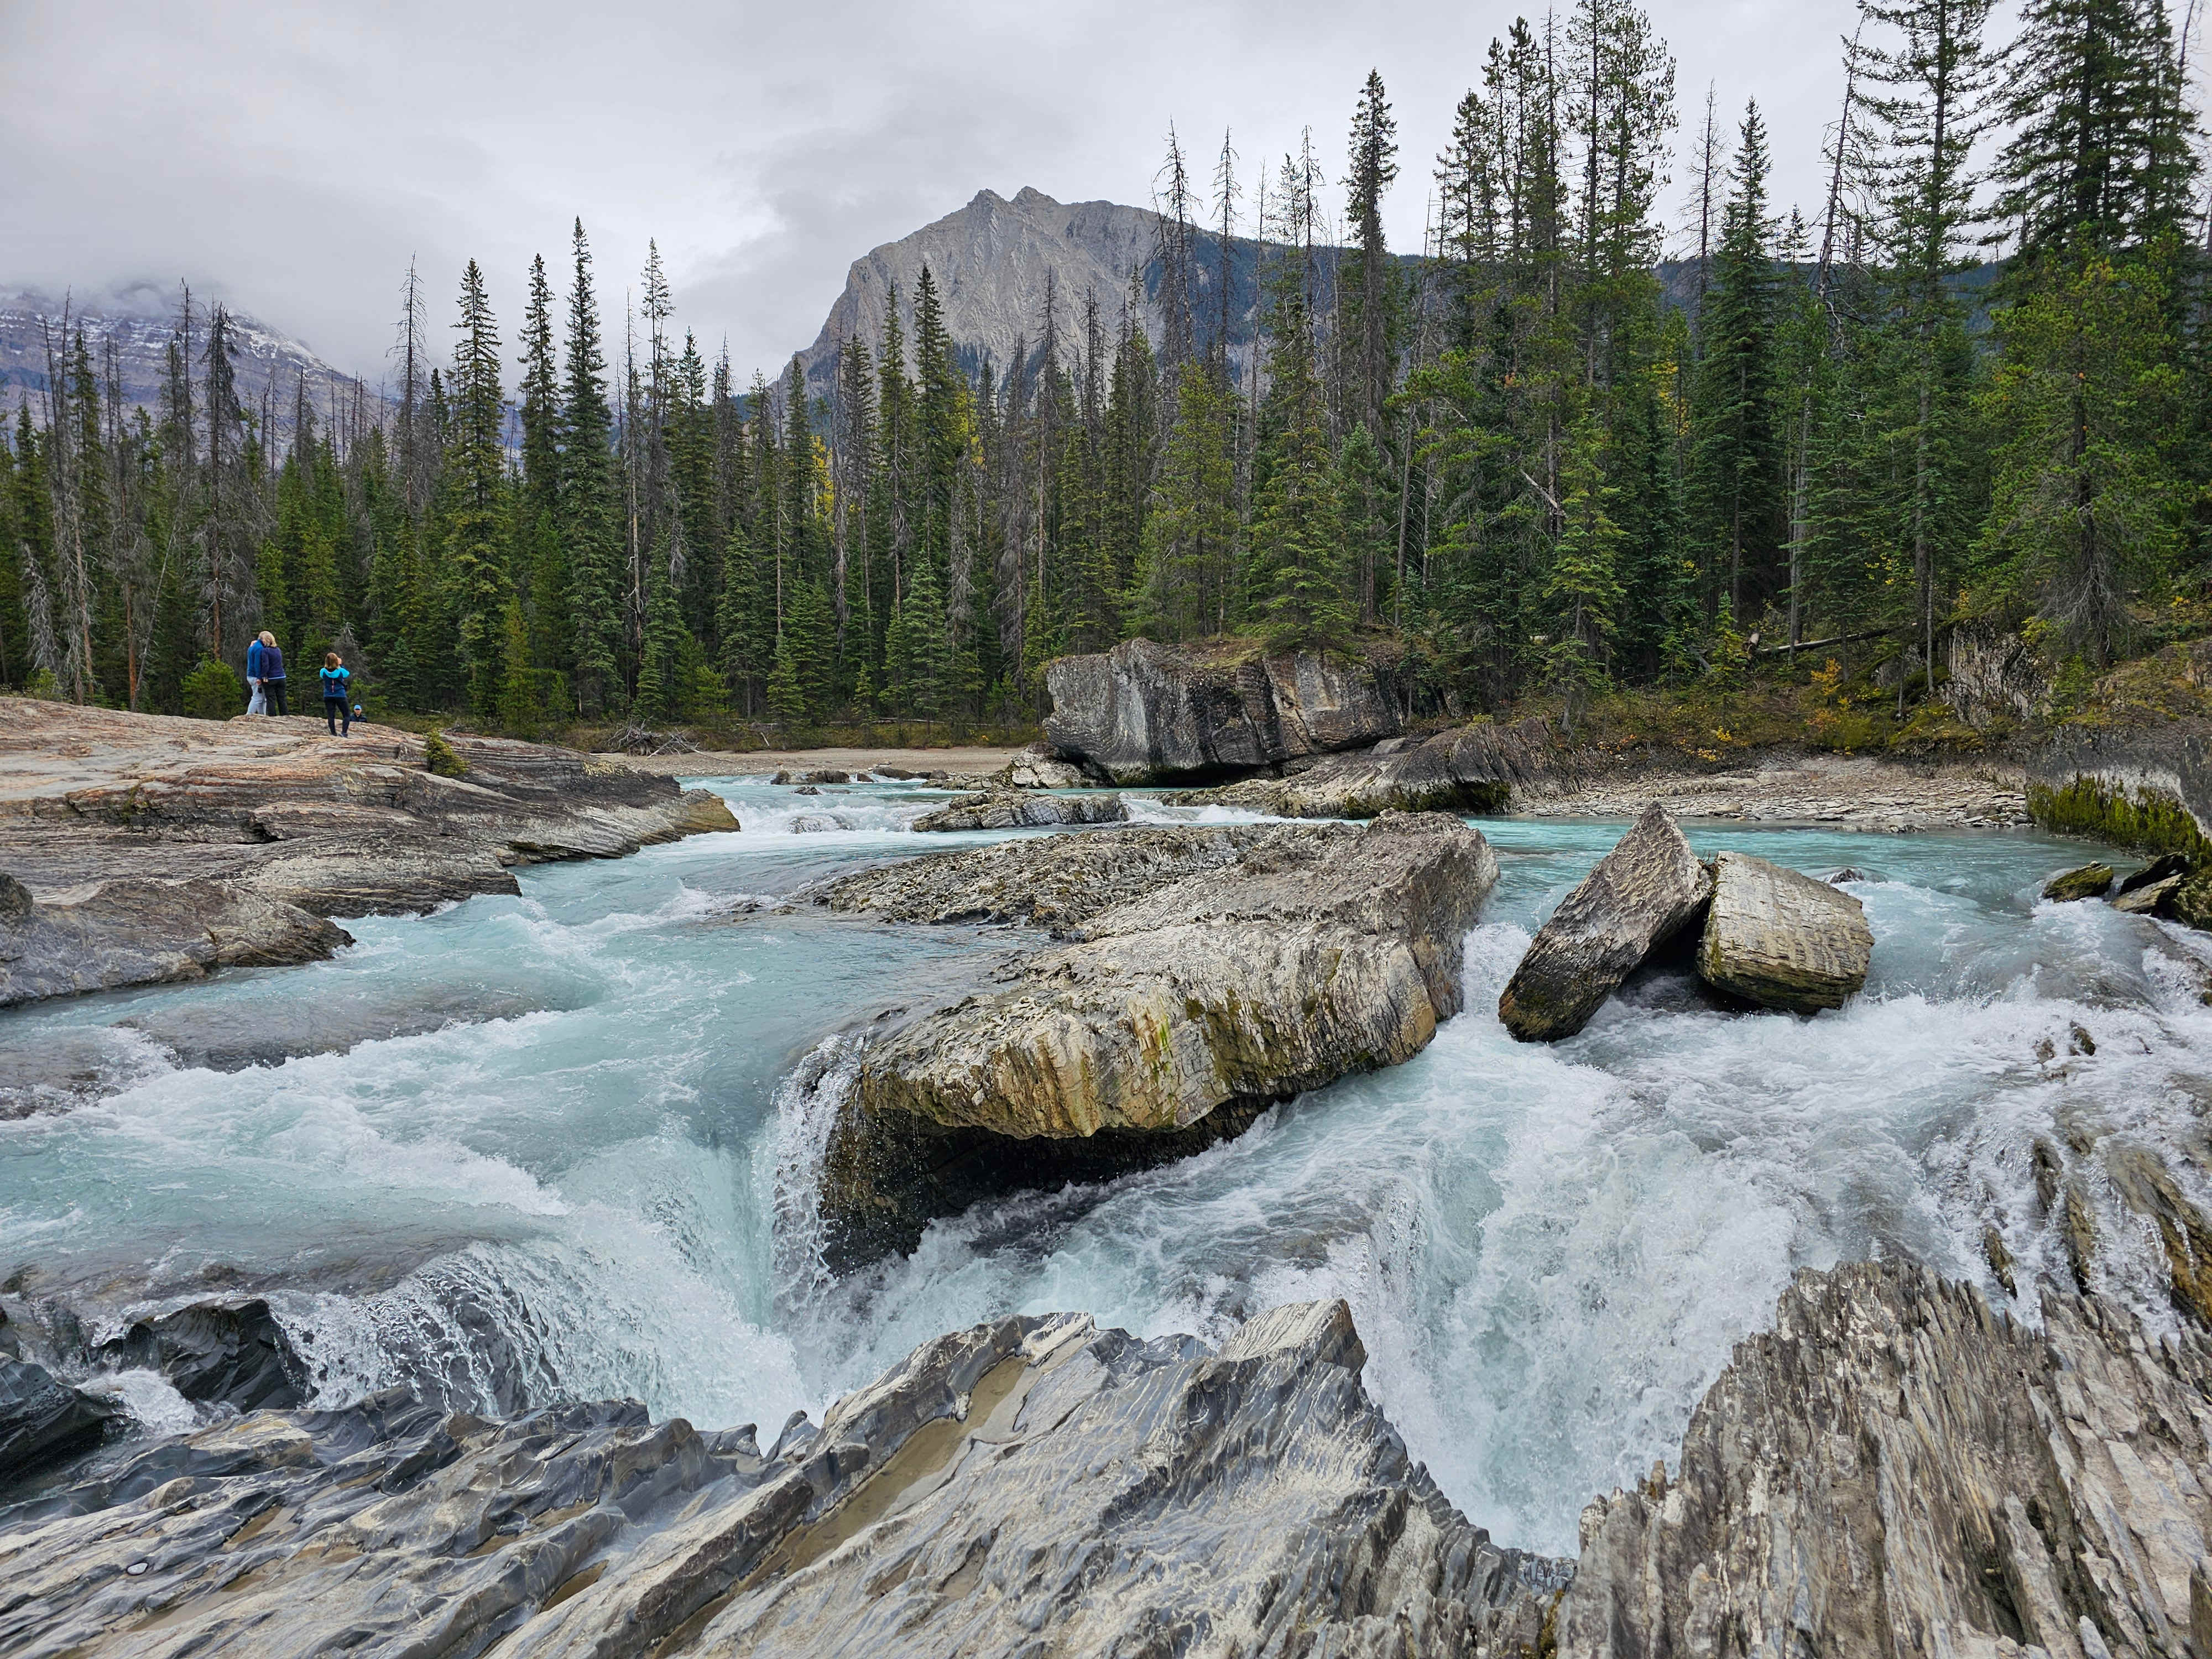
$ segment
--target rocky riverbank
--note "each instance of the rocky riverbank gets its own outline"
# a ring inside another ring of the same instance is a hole
[[[653,843],[738,825],[720,798],[619,765],[556,748],[494,738],[453,738],[463,772],[449,776],[428,769],[423,738],[392,728],[358,723],[349,738],[332,738],[315,720],[245,718],[220,723],[0,698],[0,1006],[69,993],[191,978],[226,965],[281,965],[325,957],[349,938],[327,918],[422,912],[475,894],[517,892],[514,866],[556,859],[618,857]]]
[[[1101,1176],[1190,1152],[1246,1127],[1266,1106],[1350,1073],[1395,1064],[1418,1052],[1459,1005],[1462,940],[1498,874],[1495,857],[1479,834],[1442,815],[1389,815],[1368,826],[1137,827],[1018,842],[908,861],[835,882],[818,898],[832,908],[890,922],[1004,922],[1048,928],[1063,942],[1015,958],[1000,975],[1007,988],[927,1014],[872,1045],[849,1099],[837,1103],[820,1184],[825,1246],[834,1265],[911,1247],[925,1224],[994,1192]]]
[[[763,1451],[751,1426],[707,1435],[623,1401],[562,1407],[504,1421],[441,1412],[392,1393],[329,1412],[262,1411],[117,1458],[79,1481],[0,1510],[1,1627],[24,1656],[374,1653],[552,1656],[1018,1655],[1048,1626],[1054,1654],[1569,1656],[1600,1659],[1698,1652],[2174,1654],[2201,1650],[2212,1626],[2212,1505],[2203,1401],[2212,1395],[2212,1346],[2197,1329],[2157,1341],[2124,1310],[2045,1287],[2038,1331],[1915,1266],[1887,1262],[1800,1275],[1770,1332],[1745,1341],[1693,1415],[1677,1468],[1591,1503],[1574,1563],[1503,1550],[1444,1499],[1361,1385],[1366,1352],[1342,1303],[1296,1304],[1259,1315],[1215,1351],[1188,1337],[1141,1340],[1072,1314],[1012,1318],[939,1337],[812,1422],[796,1416]]]

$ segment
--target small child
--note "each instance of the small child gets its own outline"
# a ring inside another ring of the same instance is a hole
[[[328,652],[320,675],[321,690],[327,726],[331,735],[349,736],[351,709],[349,693],[349,672],[344,667],[339,653]]]

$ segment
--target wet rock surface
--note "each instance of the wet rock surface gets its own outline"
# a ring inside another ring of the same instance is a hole
[[[102,1370],[143,1367],[161,1372],[186,1401],[199,1403],[221,1402],[242,1411],[298,1405],[305,1396],[306,1365],[284,1334],[267,1301],[257,1298],[214,1299],[134,1320],[123,1332],[91,1349],[90,1358]]]
[[[1445,1501],[1360,1385],[1364,1352],[1343,1304],[1282,1307],[1248,1322],[1217,1352],[1188,1337],[1143,1341],[1068,1314],[1005,1320],[939,1338],[811,1423],[797,1419],[763,1455],[750,1429],[708,1435],[623,1402],[556,1408],[503,1423],[440,1412],[389,1394],[337,1413],[262,1413],[149,1449],[96,1480],[0,1513],[0,1565],[13,1650],[28,1653],[480,1653],[640,1659],[647,1655],[989,1655],[1032,1652],[1046,1623],[1056,1653],[1506,1653],[1534,1644],[1562,1565],[1498,1548]]]
[[[1440,1494],[1360,1384],[1365,1352],[1342,1303],[1298,1304],[1259,1315],[1215,1351],[1187,1336],[1141,1340],[1072,1314],[1008,1318],[937,1338],[811,1422],[795,1417],[764,1454],[751,1427],[707,1434],[616,1401],[489,1420],[385,1393],[338,1412],[262,1411],[109,1461],[92,1477],[0,1510],[0,1564],[11,1651],[52,1656],[486,1652],[530,1656],[969,1655],[1063,1654],[1651,1656],[1704,1652],[2183,1654],[2202,1645],[2212,1536],[2212,1342],[2197,1325],[2161,1339],[2114,1304],[2041,1286],[2041,1328],[1991,1312],[1978,1293],[1907,1262],[1801,1273],[1768,1331],[1744,1340],[1692,1414],[1677,1465],[1589,1506],[1577,1563],[1502,1550]]]
[[[1108,653],[1060,658],[1048,667],[1047,679],[1054,706],[1044,728],[1054,748],[1093,775],[1121,785],[1230,775],[1302,757],[1368,746],[1400,731],[1397,697],[1389,673],[1354,659],[1303,653],[1269,656],[1237,644],[1164,646],[1142,639],[1122,642]]]
[[[829,1139],[820,1196],[833,1263],[911,1247],[924,1224],[989,1191],[1093,1177],[1101,1161],[1125,1168],[1188,1152],[1246,1126],[1264,1105],[1352,1073],[1395,1064],[1419,1052],[1459,1005],[1462,939],[1498,875],[1495,856],[1480,835],[1442,815],[1389,815],[1366,827],[1279,824],[1234,830],[1133,828],[979,850],[836,884],[827,902],[888,919],[1018,920],[1054,927],[1067,942],[1018,958],[1001,973],[1009,987],[925,1015],[873,1046]]]
[[[513,866],[546,860],[617,856],[693,833],[737,827],[720,799],[607,761],[550,747],[493,738],[452,738],[469,771],[451,779],[425,770],[422,738],[390,728],[357,724],[350,738],[331,738],[319,720],[248,718],[216,723],[0,697],[0,863],[13,884],[0,893],[0,994],[9,1000],[197,976],[222,965],[281,965],[324,957],[347,940],[319,918],[417,912],[479,893],[517,891]]]
[[[2102,896],[2112,888],[2115,873],[2112,866],[2102,862],[2094,862],[2061,873],[2051,879],[2041,890],[2042,898],[2057,902],[2069,902]]]
[[[1555,1040],[1579,1032],[1614,990],[1646,960],[1698,919],[1711,896],[1711,878],[1668,815],[1656,804],[1647,806],[1631,830],[1562,902],[1538,933],[1501,996],[1498,1015],[1513,1035],[1525,1041]]]
[[[0,1492],[14,1480],[98,1444],[116,1410],[112,1404],[70,1386],[36,1363],[18,1358],[0,1343]]]
[[[2205,1399],[2212,1394],[2212,1351],[2200,1328],[2155,1340],[2126,1311],[2043,1287],[2043,1331],[1991,1313],[1978,1294],[1913,1265],[1865,1264],[1804,1275],[1783,1298],[1775,1329],[1745,1342],[1692,1418],[1677,1474],[1612,1495],[1584,1513],[1581,1565],[1553,1620],[1560,1655],[1650,1656],[1721,1650],[1751,1653],[2045,1652],[2075,1659],[2130,1653],[2179,1654],[2204,1637],[2204,1563],[2212,1531]]]
[[[1874,941],[1859,901],[1835,886],[1740,852],[1723,851],[1714,859],[1711,897],[1696,957],[1699,976],[1724,992],[1764,1006],[1804,1013],[1838,1007],[1866,982]]]
[[[921,833],[1100,824],[1127,822],[1127,806],[1118,794],[1056,795],[1009,786],[961,798],[916,820],[911,828]]]
[[[342,927],[298,906],[219,881],[118,877],[35,902],[0,920],[0,1006],[82,992],[196,979],[221,968],[281,966],[325,959],[353,939]]]

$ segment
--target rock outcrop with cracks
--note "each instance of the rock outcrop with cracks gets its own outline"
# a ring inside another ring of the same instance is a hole
[[[1585,1511],[1580,1568],[1553,1619],[1559,1655],[1611,1658],[1717,1651],[1757,1654],[2045,1653],[2063,1659],[2205,1651],[2212,1625],[2204,1565],[2212,1548],[2212,1445],[2207,1439],[2212,1351],[2201,1328],[2157,1340],[2124,1310],[2044,1288],[2042,1331],[1992,1314],[1978,1293],[1911,1265],[1888,1262],[1806,1274],[1784,1296],[1774,1330],[1747,1340],[1692,1416],[1678,1467]]]
[[[1236,643],[1164,646],[1140,638],[1123,642],[1107,653],[1061,658],[1046,669],[1054,708],[1044,726],[1053,747],[1093,775],[1120,785],[1237,775],[1291,760],[1370,745],[1401,729],[1395,694],[1385,673],[1355,659],[1300,653],[1269,656]]]
[[[1711,896],[1711,879],[1670,817],[1655,803],[1560,904],[1538,933],[1500,998],[1499,1017],[1514,1036],[1527,1041],[1562,1039],[1581,1030],[1607,999],[1646,959],[1698,919]]]
[[[1495,857],[1480,835],[1442,815],[1390,815],[1369,826],[1279,825],[1229,830],[1143,827],[1007,844],[838,883],[824,896],[831,905],[890,919],[1030,921],[1055,927],[1066,942],[1018,958],[1002,973],[1007,988],[923,1016],[875,1045],[837,1119],[822,1176],[822,1204],[832,1260],[848,1261],[910,1246],[927,1220],[1001,1191],[1106,1174],[1186,1153],[1243,1127],[1268,1104],[1348,1073],[1395,1064],[1419,1052],[1459,1005],[1463,938],[1498,874]]]
[[[415,913],[477,894],[516,892],[514,866],[550,860],[622,856],[646,845],[738,825],[720,798],[611,762],[546,745],[453,735],[466,775],[443,777],[426,769],[422,738],[395,729],[357,723],[349,738],[330,738],[319,720],[250,717],[217,723],[0,697],[0,867],[13,881],[0,895],[0,1001],[190,977],[229,964],[276,965],[325,957],[346,936],[316,918]]]
[[[1444,1499],[1361,1386],[1364,1350],[1342,1303],[1281,1307],[1249,1322],[1217,1352],[1188,1337],[1143,1341],[1073,1315],[1006,1319],[936,1339],[811,1424],[798,1417],[763,1455],[750,1428],[707,1435],[622,1402],[558,1407],[501,1423],[380,1395],[343,1412],[261,1413],[149,1449],[92,1481],[0,1514],[0,1564],[11,1651],[84,1656],[240,1651],[274,1659],[334,1651],[621,1659],[697,1655],[922,1659],[1030,1652],[1048,1625],[1054,1653],[1326,1653],[1353,1658],[1533,1647],[1562,1565],[1498,1548]]]
[[[1723,850],[1714,860],[1711,900],[1697,952],[1698,974],[1717,989],[1767,1007],[1803,1013],[1838,1007],[1866,982],[1874,941],[1859,900],[1833,885],[1744,854]]]

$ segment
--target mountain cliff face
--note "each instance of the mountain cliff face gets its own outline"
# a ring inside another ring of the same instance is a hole
[[[88,298],[80,295],[70,300],[34,291],[0,292],[0,409],[9,410],[27,398],[35,408],[48,383],[47,330],[52,328],[57,349],[66,303],[71,331],[82,325],[98,373],[108,343],[113,342],[121,397],[126,406],[159,410],[169,345],[179,322],[179,295],[173,289],[139,283]],[[266,397],[277,433],[289,434],[302,374],[309,402],[321,421],[354,407],[356,382],[317,357],[308,347],[245,313],[231,312],[240,403],[258,415]],[[192,373],[196,388],[205,373],[198,357],[204,349],[208,313],[195,301]],[[375,388],[359,391],[372,418],[382,411],[383,397]]]
[[[1160,304],[1159,216],[1151,210],[1102,201],[1064,204],[1026,186],[1010,200],[984,189],[961,209],[897,241],[882,245],[851,265],[846,285],[812,346],[799,355],[811,385],[827,390],[840,344],[856,334],[877,350],[894,289],[910,342],[915,289],[926,264],[939,285],[947,330],[969,373],[987,358],[1003,373],[1021,344],[1034,356],[1044,327],[1048,277],[1055,293],[1054,316],[1063,340],[1079,340],[1086,293],[1095,293],[1109,337],[1118,331],[1125,302],[1158,347],[1165,330]],[[1217,240],[1201,234],[1194,238],[1194,309],[1200,340],[1210,339],[1218,326],[1223,262]],[[1231,241],[1229,267],[1231,352],[1251,337],[1255,243],[1242,238]]]

